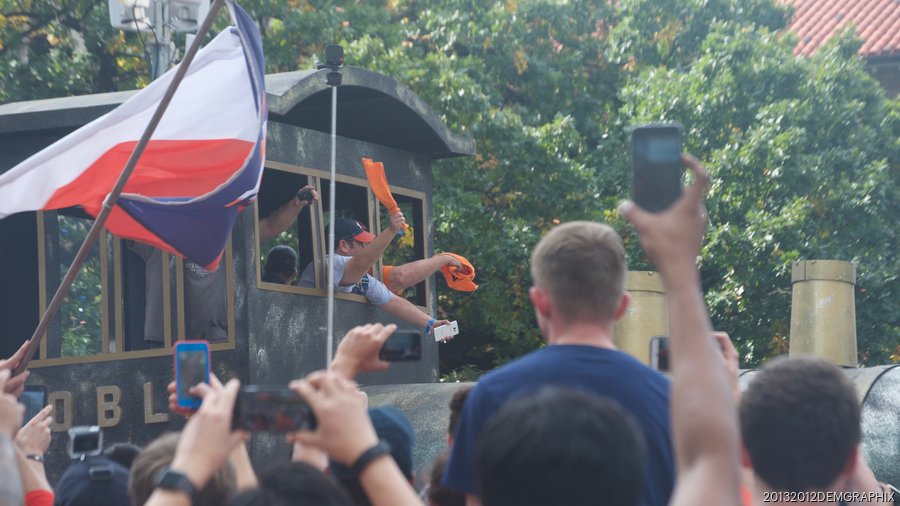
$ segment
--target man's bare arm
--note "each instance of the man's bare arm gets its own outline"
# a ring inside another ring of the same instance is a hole
[[[304,207],[313,203],[318,199],[318,194],[312,186],[307,185],[301,190],[306,189],[311,190],[312,200],[310,201],[300,200],[295,196],[267,217],[259,220],[259,238],[260,242],[264,242],[273,238],[290,227],[296,220],[298,215]]]
[[[460,266],[461,264],[458,260],[451,256],[447,255],[436,255],[429,258],[419,260],[396,266],[391,271],[390,278],[387,284],[389,290],[396,293],[420,282],[424,280],[447,265],[453,265]]]
[[[671,505],[711,504],[739,504],[739,439],[735,403],[721,356],[710,336],[711,328],[701,290],[696,263],[707,221],[703,200],[709,177],[705,169],[693,157],[685,156],[683,162],[694,171],[695,179],[678,202],[667,211],[657,214],[647,213],[629,202],[620,208],[625,216],[638,230],[644,250],[660,271],[667,293],[671,345],[672,385],[672,421],[678,468],[678,480]]]
[[[21,426],[24,411],[24,407],[18,403],[14,396],[4,391],[12,373],[7,369],[2,369],[0,373],[0,506],[19,506],[25,503],[21,479],[17,463],[13,438]]]
[[[387,303],[380,306],[384,310],[392,315],[405,321],[423,330],[431,319],[429,315],[423,312],[409,301],[402,297],[392,294],[392,299]],[[430,330],[451,323],[447,320],[436,320],[432,325]]]
[[[401,212],[391,216],[391,226],[384,230],[364,248],[357,252],[345,266],[342,277],[340,281],[340,286],[347,286],[352,285],[359,281],[374,265],[381,257],[383,253],[390,244],[395,236],[402,228],[405,223],[405,218]]]

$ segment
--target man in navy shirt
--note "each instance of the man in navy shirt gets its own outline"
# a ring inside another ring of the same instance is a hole
[[[468,398],[454,438],[455,443],[444,479],[445,485],[474,496],[480,495],[475,478],[476,449],[481,431],[498,409],[512,398],[535,391],[545,386],[559,386],[614,400],[636,419],[646,441],[644,480],[640,504],[646,506],[660,506],[667,503],[674,487],[675,475],[669,415],[669,382],[664,376],[617,349],[613,342],[613,324],[626,310],[628,299],[624,286],[627,267],[621,238],[608,226],[590,222],[571,222],[556,227],[541,240],[532,254],[531,269],[534,285],[529,291],[539,326],[549,345],[508,364],[482,377]]]
[[[708,220],[703,201],[710,175],[695,158],[683,154],[682,160],[695,177],[679,199],[664,212],[650,213],[626,201],[619,210],[636,228],[647,257],[657,266],[666,290],[671,344],[671,407],[668,382],[615,349],[612,338],[613,323],[625,310],[628,300],[623,288],[626,267],[621,239],[607,226],[579,221],[558,227],[541,240],[532,256],[533,287],[529,290],[539,327],[550,345],[481,378],[465,404],[444,484],[467,492],[467,506],[480,504],[478,490],[485,491],[484,506],[544,506],[547,502],[572,506],[611,504],[618,506],[653,505],[740,504],[739,440],[734,400],[720,351],[711,336],[712,330],[703,299],[696,262]],[[612,456],[643,446],[644,482],[634,481],[634,495],[618,493],[640,475],[641,462]],[[546,401],[545,385],[586,392],[561,394],[569,397],[561,403]],[[597,453],[622,465],[611,470],[606,459],[597,459]],[[673,454],[677,459],[677,483],[674,477]],[[627,479],[615,480],[619,472],[627,472]],[[569,493],[574,488],[590,489],[584,493]],[[603,398],[594,403],[584,401],[592,396]],[[590,417],[583,415],[594,404]],[[561,423],[570,412],[569,423]]]

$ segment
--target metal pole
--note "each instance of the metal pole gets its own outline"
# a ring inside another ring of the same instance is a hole
[[[13,376],[17,375],[24,371],[32,358],[49,326],[51,321],[56,315],[76,276],[97,239],[103,226],[155,130],[185,75],[188,68],[210,28],[215,17],[225,0],[215,0],[189,49],[161,100],[148,125],[134,149],[113,188],[104,200],[100,211],[59,287],[53,297],[29,342],[25,355],[14,371]]]
[[[328,240],[329,240],[328,251],[327,282],[327,343],[326,368],[330,365],[333,359],[334,337],[333,333],[334,319],[334,278],[335,232],[334,228],[336,207],[336,134],[337,86],[333,84],[331,99],[331,142],[330,165],[329,212],[330,218]]]
[[[151,44],[152,51],[151,64],[151,77],[154,81],[168,70],[171,59],[171,31],[167,22],[169,18],[169,7],[167,2],[159,1],[152,2],[154,12],[153,23],[156,27],[154,34],[155,40]]]

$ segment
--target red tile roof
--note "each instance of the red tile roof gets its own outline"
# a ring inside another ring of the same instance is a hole
[[[809,55],[826,42],[846,25],[852,23],[856,29],[856,33],[864,42],[859,53],[865,57],[900,55],[900,0],[782,0],[795,8],[795,13],[788,28],[797,34],[799,41],[793,52],[799,55]]]

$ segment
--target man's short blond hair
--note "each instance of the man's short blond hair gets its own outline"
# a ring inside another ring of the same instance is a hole
[[[569,322],[579,321],[607,322],[613,319],[623,294],[627,265],[623,244],[619,235],[610,226],[586,221],[576,221],[563,224],[554,228],[539,241],[531,255],[531,272],[534,285],[548,290],[556,309]]]

